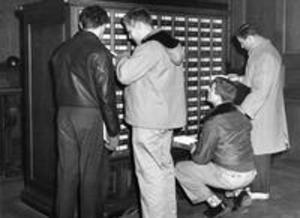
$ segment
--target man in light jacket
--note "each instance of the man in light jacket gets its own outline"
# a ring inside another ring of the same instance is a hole
[[[287,126],[283,93],[284,74],[281,57],[279,53],[269,40],[259,35],[254,27],[249,24],[243,24],[238,30],[236,36],[241,45],[241,47],[248,51],[248,57],[245,74],[240,80],[252,89],[252,91],[241,105],[241,110],[252,120],[253,128],[251,138],[255,156],[255,160],[258,173],[251,187],[251,197],[254,199],[269,199],[270,195],[270,176],[271,154],[277,153],[288,149],[289,145]]]
[[[182,63],[184,55],[184,51],[178,40],[174,39],[165,32],[158,29],[153,29],[151,17],[148,11],[142,8],[135,8],[128,12],[122,20],[130,37],[135,41],[137,45],[132,55],[124,56],[118,61],[117,70],[117,76],[120,82],[126,85],[125,92],[125,104],[126,122],[132,126],[132,138],[136,173],[141,193],[141,202],[143,218],[177,218],[175,191],[174,166],[170,151],[173,129],[183,127],[186,123],[186,109],[184,85],[184,77]]]

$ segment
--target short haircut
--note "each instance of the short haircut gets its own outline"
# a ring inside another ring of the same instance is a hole
[[[150,13],[147,9],[140,7],[136,8],[134,8],[127,12],[125,16],[122,19],[122,23],[125,25],[130,25],[130,26],[136,23],[136,22],[140,22],[151,25],[152,27],[152,19]]]
[[[103,8],[98,5],[91,5],[93,6],[88,6],[82,10],[82,11],[79,16],[79,20],[82,25],[83,28],[85,29],[92,28],[96,28],[105,24],[109,23],[109,18],[107,13]]]
[[[256,35],[258,34],[258,30],[257,29],[254,25],[248,23],[244,23],[246,24],[241,25],[238,29],[235,35],[237,36],[235,37],[239,37],[245,39],[249,36],[252,35]]]
[[[229,80],[225,78],[221,77],[217,77],[213,80],[212,84],[215,84],[215,90],[216,94],[220,95],[223,101],[226,101],[233,102],[234,99],[236,95],[237,90],[233,83]]]
[[[217,77],[213,80],[212,84],[216,84],[215,88],[216,94],[220,95],[223,101],[226,102],[231,102],[237,105],[240,105],[244,100],[251,90],[250,88],[242,83],[236,81],[232,81],[226,78],[222,77]]]

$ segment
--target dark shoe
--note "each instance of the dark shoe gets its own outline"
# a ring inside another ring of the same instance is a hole
[[[223,216],[231,211],[230,206],[229,208],[226,204],[222,203],[216,207],[213,208],[211,207],[205,211],[204,212],[205,216],[208,218],[219,218]]]
[[[233,210],[236,210],[240,208],[241,207],[247,207],[251,205],[252,204],[252,200],[250,196],[247,191],[243,190],[239,195],[233,198],[234,206],[233,205]]]

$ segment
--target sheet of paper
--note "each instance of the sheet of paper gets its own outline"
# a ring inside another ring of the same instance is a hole
[[[104,139],[105,143],[108,143],[109,142],[109,138],[105,123],[103,121],[103,141]]]
[[[176,136],[173,138],[173,142],[172,146],[176,148],[182,148],[180,149],[191,150],[194,146],[195,148],[195,144],[197,141],[196,136],[190,136],[182,135],[180,136]]]
[[[192,136],[180,135],[182,136],[175,136],[174,138],[174,142],[185,144],[192,144],[197,142],[197,141],[196,137]]]

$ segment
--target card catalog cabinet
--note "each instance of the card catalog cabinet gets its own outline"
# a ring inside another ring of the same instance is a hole
[[[25,202],[46,213],[51,212],[55,190],[56,160],[55,117],[55,103],[53,99],[53,91],[49,61],[52,53],[62,42],[68,39],[78,30],[78,15],[85,6],[96,3],[101,5],[108,11],[110,18],[109,28],[106,30],[103,41],[107,48],[116,53],[134,49],[133,45],[128,42],[126,34],[120,21],[128,9],[138,5],[137,3],[94,1],[55,1],[47,1],[21,6],[19,12],[22,30],[22,43],[25,75],[26,123],[25,134],[26,138],[25,155],[25,186],[22,196]],[[205,101],[206,92],[213,77],[222,74],[225,70],[228,40],[227,36],[229,23],[227,5],[222,3],[207,4],[203,3],[200,8],[189,5],[168,6],[166,1],[161,5],[151,5],[148,0],[146,6],[151,12],[155,27],[162,28],[181,41],[186,49],[186,57],[184,62],[187,109],[187,126],[176,134],[196,135],[199,131],[200,121],[207,112],[209,108]],[[122,210],[129,205],[128,196],[133,196],[129,199],[136,199],[136,188],[130,155],[130,131],[124,120],[124,111],[123,88],[120,84],[117,89],[117,105],[121,127],[120,144],[118,150],[111,156],[111,169],[109,194],[107,202],[107,214]]]

